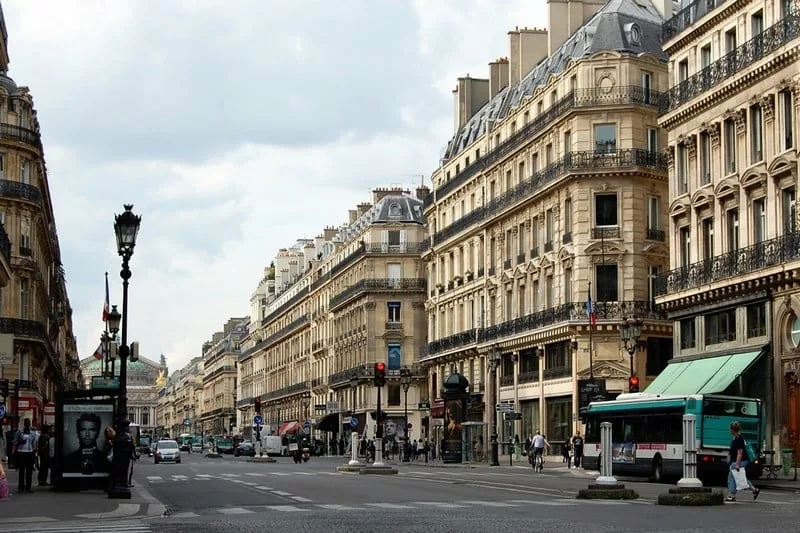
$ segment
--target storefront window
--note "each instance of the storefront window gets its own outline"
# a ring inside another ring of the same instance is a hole
[[[546,399],[547,432],[546,437],[551,444],[571,438],[572,434],[572,401],[571,397],[561,397]]]

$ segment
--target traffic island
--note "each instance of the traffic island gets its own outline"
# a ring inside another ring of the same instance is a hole
[[[578,492],[577,498],[589,500],[599,499],[616,500],[627,500],[638,499],[639,495],[635,490],[626,488],[624,484],[590,484],[587,489],[583,489]]]
[[[683,506],[703,506],[724,505],[724,496],[722,492],[713,491],[711,488],[697,487],[678,487],[670,489],[667,494],[659,494],[657,502],[660,505]]]
[[[398,469],[393,467],[387,466],[379,466],[371,465],[369,466],[365,466],[359,470],[358,474],[365,475],[394,475],[398,474]]]
[[[217,459],[221,459],[223,455],[217,452],[210,451],[204,456],[207,458]]]
[[[262,456],[260,457],[252,457],[247,459],[246,462],[251,463],[277,463],[276,459],[269,457]]]
[[[366,465],[362,463],[355,464],[349,463],[350,464],[345,464],[337,466],[336,470],[339,472],[348,473],[359,473]]]

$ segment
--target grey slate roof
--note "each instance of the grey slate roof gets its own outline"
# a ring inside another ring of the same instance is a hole
[[[489,120],[502,120],[509,114],[509,110],[519,106],[525,97],[532,96],[537,87],[546,84],[550,76],[563,72],[570,61],[588,57],[603,51],[612,51],[637,55],[650,54],[666,62],[667,57],[661,47],[660,38],[663,18],[649,0],[610,0],[551,55],[543,60],[517,84],[511,85],[500,92],[473,116],[449,142],[444,153],[445,158],[452,158],[474,142],[485,132]],[[641,38],[638,44],[630,41],[630,30],[632,23],[639,27]]]
[[[371,207],[352,224],[342,229],[334,240],[346,242],[359,234],[370,225],[396,222],[403,223],[417,223],[421,225],[425,225],[425,219],[422,212],[423,202],[409,195],[398,193],[389,193]]]

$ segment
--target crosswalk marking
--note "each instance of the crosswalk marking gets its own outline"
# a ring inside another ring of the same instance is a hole
[[[312,502],[312,500],[304,497],[298,496],[291,496],[291,500],[292,499],[299,502],[305,503]]]
[[[254,512],[254,511],[239,507],[232,507],[228,508],[222,508],[218,510],[222,514],[230,515],[241,514],[250,514]]]
[[[461,505],[453,503],[445,502],[412,502],[413,504],[418,505],[430,506],[434,507],[447,508],[460,508],[469,507],[466,505]]]
[[[275,472],[271,472],[272,475],[281,476],[289,476],[294,475],[291,473]]]
[[[187,518],[198,517],[200,516],[196,513],[192,512],[177,512],[179,513],[174,513],[170,515],[170,518]]]
[[[387,509],[413,509],[413,507],[408,505],[395,504],[391,503],[368,503],[364,505]]]
[[[242,476],[240,474],[230,473],[222,473],[221,476],[231,478],[237,478]]]
[[[240,483],[249,486],[256,486],[257,484],[258,483],[243,481]]]
[[[254,488],[264,491],[271,491],[275,489],[268,487],[259,485]]]
[[[288,505],[275,505],[271,506],[266,506],[266,508],[278,511],[289,512],[299,512],[310,511],[310,509],[304,508]]]
[[[463,503],[472,505],[476,505],[490,507],[516,507],[519,505],[512,503],[501,502],[493,501],[464,501]]]
[[[363,507],[356,507],[337,504],[322,504],[317,506],[329,510],[364,510]]]
[[[257,477],[263,477],[267,475],[263,473],[262,473],[245,473],[246,476]]]
[[[109,524],[97,523],[87,524],[83,523],[79,524],[69,524],[68,522],[58,526],[35,527],[37,532],[48,533],[74,533],[77,531],[88,533],[108,533],[117,532],[123,530],[127,533],[149,533],[152,531],[149,525],[139,523],[121,524],[117,523]],[[23,529],[3,529],[9,533],[16,531],[28,531],[32,530],[28,527]]]
[[[313,476],[317,474],[310,472],[309,472],[297,472],[296,475],[309,476]]]
[[[289,496],[293,495],[291,493],[279,490],[273,490],[272,493],[276,495],[283,496]]]
[[[159,481],[163,479],[161,476],[147,476],[147,480],[150,481]]]

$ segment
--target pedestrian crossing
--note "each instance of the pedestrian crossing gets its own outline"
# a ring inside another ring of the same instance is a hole
[[[320,471],[318,472],[259,472],[237,473],[224,473],[217,475],[206,474],[186,475],[170,475],[166,476],[154,475],[144,476],[148,483],[153,484],[175,483],[198,482],[213,480],[225,480],[245,486],[256,487],[262,484],[257,478],[309,477],[310,476],[341,476],[348,475],[340,472],[328,472]]]
[[[42,524],[37,524],[33,528],[30,523],[26,524],[16,524],[9,526],[3,528],[4,533],[30,533],[35,530],[38,533],[118,533],[121,531],[128,533],[152,533],[151,526],[140,521],[127,521],[123,522],[115,521],[103,521],[91,520],[93,521],[73,522],[60,522],[56,525]]]

